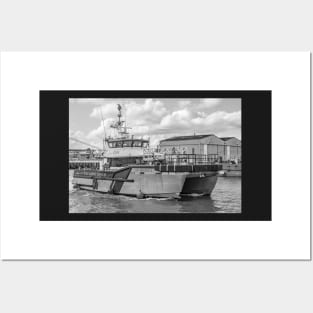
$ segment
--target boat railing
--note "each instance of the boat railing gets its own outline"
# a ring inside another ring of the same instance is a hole
[[[86,178],[100,178],[107,177],[109,172],[110,173],[112,172],[110,171],[104,171],[92,169],[81,168],[83,169],[76,169],[74,173],[74,177],[78,177],[82,176]]]
[[[216,164],[220,162],[220,157],[216,154],[210,154],[206,155],[198,154],[164,154],[164,160],[166,164],[188,165],[197,165],[212,164]]]
[[[103,158],[103,156],[95,157],[80,157],[82,156],[76,157],[71,157],[70,155],[69,160],[69,162],[74,161],[101,161]]]

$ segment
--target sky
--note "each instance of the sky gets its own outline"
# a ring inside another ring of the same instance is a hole
[[[104,134],[109,135],[113,135],[113,130],[110,126],[117,118],[117,104],[122,104],[123,121],[126,117],[127,126],[131,127],[128,132],[136,136],[142,136],[145,138],[150,138],[150,146],[156,147],[160,140],[174,136],[200,134],[214,134],[220,137],[236,137],[241,140],[241,98],[236,98],[232,99],[228,98],[214,99],[213,98],[193,99],[164,99],[160,98],[148,99],[142,98],[138,99],[78,98],[71,98],[69,101],[69,136],[96,146],[102,148],[102,141]],[[72,140],[70,140],[70,149],[88,147]]]

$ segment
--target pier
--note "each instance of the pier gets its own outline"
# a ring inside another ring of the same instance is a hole
[[[87,148],[89,149],[70,149],[69,152],[69,169],[96,169],[101,170],[103,167],[103,158],[102,154],[97,151],[98,150]]]

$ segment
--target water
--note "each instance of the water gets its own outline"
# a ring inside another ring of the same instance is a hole
[[[104,194],[89,191],[73,189],[71,181],[72,180],[73,170],[71,170],[69,180],[69,207],[70,213],[215,213],[241,213],[241,177],[219,177],[211,196],[193,197],[188,197],[181,199],[140,199],[125,196]]]

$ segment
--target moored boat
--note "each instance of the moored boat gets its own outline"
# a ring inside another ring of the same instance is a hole
[[[213,164],[204,156],[189,155],[185,154],[179,155],[164,155],[149,148],[149,139],[141,137],[135,137],[127,132],[126,122],[122,120],[121,106],[118,104],[118,120],[110,126],[118,132],[116,136],[105,137],[104,142],[104,152],[102,165],[100,170],[78,169],[74,170],[73,183],[77,188],[93,191],[120,195],[135,196],[139,198],[151,197],[168,198],[178,198],[182,196],[194,194],[205,195],[210,195],[216,184],[218,171],[221,170],[221,165]]]
[[[154,197],[161,198],[179,198],[185,182],[186,177],[186,173],[182,173],[160,172],[155,170],[153,166],[145,165],[130,165],[119,169],[102,171],[84,170],[74,170],[73,184],[80,189],[90,190],[104,193],[108,193],[120,195],[135,196],[138,198]]]
[[[218,177],[216,172],[206,172],[202,173],[191,173],[187,175],[183,189],[181,193],[182,196],[203,195],[211,195],[212,192],[217,182]]]
[[[216,184],[217,180],[217,172],[219,167],[216,165],[200,165],[196,166],[172,165],[157,165],[153,166],[147,165],[129,165],[118,169],[101,171],[97,170],[91,170],[87,169],[74,171],[73,184],[78,188],[97,192],[117,194],[131,196],[135,196],[139,198],[151,197],[166,198],[180,198],[180,196],[185,196],[197,194],[200,195],[210,195]]]
[[[198,195],[210,195],[212,192],[217,182],[218,175],[218,171],[221,169],[221,165],[217,164],[180,164],[175,163],[175,164],[160,165],[156,165],[155,168],[161,171],[165,171],[182,172],[186,174],[185,182],[183,188],[181,192],[181,196]],[[184,155],[185,158],[189,156],[188,155]]]

